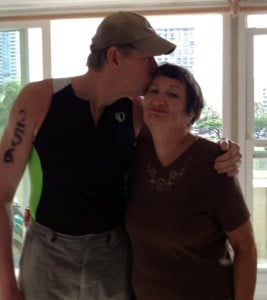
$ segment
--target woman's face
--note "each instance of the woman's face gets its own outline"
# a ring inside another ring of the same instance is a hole
[[[173,127],[186,130],[191,118],[186,112],[186,89],[185,84],[176,79],[174,79],[160,75],[154,78],[147,91],[145,95],[144,108],[144,119],[149,128],[153,126],[160,126],[167,129]]]

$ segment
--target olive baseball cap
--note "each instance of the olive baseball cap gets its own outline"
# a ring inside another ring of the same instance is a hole
[[[107,16],[100,24],[93,38],[92,37],[91,51],[102,49],[115,45],[131,44],[135,48],[148,56],[154,56],[171,53],[176,47],[176,45],[164,39],[157,34],[146,18],[133,12],[126,12],[120,11]]]

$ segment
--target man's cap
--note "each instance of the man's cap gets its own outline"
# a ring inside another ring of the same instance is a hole
[[[138,14],[131,12],[124,12],[120,11],[107,16],[100,24],[93,38],[92,37],[91,51],[107,48],[114,45],[119,45],[130,44],[139,51],[148,56],[154,56],[171,53],[176,47],[176,45],[160,37],[152,27],[146,18]]]

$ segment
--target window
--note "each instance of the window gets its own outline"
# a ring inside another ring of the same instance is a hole
[[[252,160],[252,173],[249,175],[253,178],[251,184],[253,189],[251,201],[252,200],[253,221],[257,245],[258,251],[258,262],[260,267],[267,267],[267,184],[267,92],[267,84],[266,80],[267,72],[267,62],[266,58],[267,44],[267,29],[257,29],[256,26],[264,24],[251,16],[248,20],[248,26],[254,27],[247,30],[247,41],[249,50],[247,54],[248,60],[248,67],[251,71],[247,73],[247,120],[248,118],[246,135],[247,145],[247,160]],[[264,25],[267,27],[266,20]]]
[[[241,146],[244,145],[244,165],[243,184],[246,197],[252,214],[252,218],[258,254],[258,267],[257,286],[255,300],[266,299],[267,293],[267,199],[267,140],[265,133],[267,126],[266,93],[267,84],[265,79],[267,74],[267,62],[266,58],[267,44],[267,15],[260,14],[256,15],[249,15],[243,14],[240,20],[240,39],[239,62],[240,66],[238,75],[240,84],[239,95],[239,128]]]
[[[253,156],[253,204],[254,226],[258,251],[258,261],[260,265],[265,265],[267,268],[267,226],[266,228],[267,220],[267,92],[267,84],[266,80],[267,72],[267,62],[266,58],[267,44],[267,30],[265,34],[255,34],[253,38],[253,47],[254,83],[253,81],[254,89],[254,138],[262,142],[259,146],[256,142],[254,145]]]
[[[20,29],[4,30],[0,31],[0,67],[2,71],[0,74],[0,137],[1,137],[5,126],[8,120],[9,112],[14,101],[22,86],[30,80],[32,81],[42,79],[42,52],[40,51],[41,47],[41,28],[29,28],[27,29]],[[26,172],[17,190],[13,204],[13,239],[12,237],[14,261],[15,267],[17,269],[24,236],[23,216],[24,210],[28,205],[29,186],[27,174]]]
[[[223,39],[223,16],[219,14],[203,15],[179,15],[157,16],[147,16],[151,24],[161,36],[171,41],[177,45],[176,50],[169,55],[160,56],[156,58],[159,64],[166,61],[181,65],[189,69],[194,75],[201,86],[205,101],[205,106],[200,119],[194,126],[193,131],[199,135],[215,141],[219,140],[222,136],[222,112],[223,108],[222,101],[222,97],[223,93],[222,89],[223,57],[222,55],[223,47],[222,43]]]
[[[86,64],[88,55],[90,52],[91,39],[93,36],[99,23],[101,22],[102,18],[91,18],[89,19],[75,19],[53,20],[51,22],[51,49],[52,71],[52,76],[56,78],[59,77],[64,77],[80,75],[86,72],[87,70]]]

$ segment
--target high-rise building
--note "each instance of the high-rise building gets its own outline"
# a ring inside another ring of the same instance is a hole
[[[20,80],[21,76],[20,59],[20,40],[18,31],[2,31],[0,34],[0,88],[7,80]]]
[[[176,51],[167,56],[160,56],[156,58],[159,63],[166,61],[180,65],[189,69],[194,74],[195,60],[195,28],[156,28],[156,32],[162,37],[172,42],[177,45]]]

